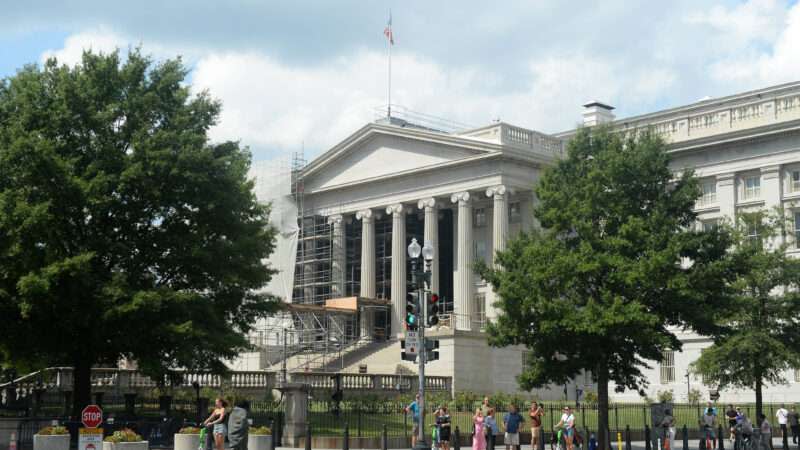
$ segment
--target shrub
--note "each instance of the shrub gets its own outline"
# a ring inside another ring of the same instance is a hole
[[[598,395],[595,391],[591,390],[586,390],[584,393],[582,398],[584,403],[591,404],[596,404],[598,401]]]
[[[143,440],[142,437],[132,430],[128,428],[124,428],[124,430],[116,431],[111,435],[105,438],[104,441],[109,442],[115,443],[128,442],[139,442]]]
[[[272,433],[271,429],[268,427],[264,426],[260,426],[258,427],[254,427],[249,429],[249,434],[256,435],[271,435]]]
[[[68,435],[69,433],[68,429],[63,426],[49,426],[45,427],[38,431],[37,435]]]
[[[672,402],[674,398],[674,394],[672,390],[666,390],[662,391],[658,391],[657,394],[657,398],[659,402],[666,403]]]
[[[191,426],[181,428],[178,432],[180,434],[199,434],[200,432],[200,428]]]

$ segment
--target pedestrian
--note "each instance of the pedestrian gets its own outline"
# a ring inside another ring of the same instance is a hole
[[[797,411],[795,406],[793,405],[789,413],[788,417],[789,425],[791,429],[792,433],[792,442],[797,445],[800,440],[800,416]]]
[[[781,432],[781,438],[787,436],[787,428],[789,412],[785,407],[786,406],[782,404],[780,408],[776,412],[776,416]]]
[[[485,419],[485,427],[487,430],[487,446],[488,450],[494,450],[496,441],[496,435],[499,434],[499,428],[495,416],[495,412],[494,408],[490,408],[488,415]]]
[[[447,408],[444,404],[440,408],[440,413],[437,419],[439,426],[439,439],[441,446],[441,450],[449,450],[450,433],[451,419]]]
[[[431,435],[432,439],[432,450],[440,449],[440,425],[439,418],[441,414],[441,406],[435,410],[433,414],[432,433]]]
[[[533,401],[530,408],[529,412],[529,416],[531,420],[531,442],[532,450],[535,450],[539,448],[539,443],[541,432],[542,418],[544,414],[543,408],[535,401]]]
[[[484,418],[488,417],[488,413],[491,408],[490,404],[490,400],[488,396],[484,396],[481,406],[481,411]],[[488,435],[489,431],[487,427],[484,427],[484,430],[485,436],[488,440]]]
[[[575,423],[575,418],[571,411],[571,409],[568,405],[563,408],[563,413],[559,422],[556,426],[556,428],[562,428],[562,433],[565,439],[566,445],[566,450],[573,450],[573,442],[575,431],[574,427]]]
[[[716,435],[715,431],[716,425],[716,415],[713,407],[709,406],[705,409],[703,416],[700,419],[700,423],[704,433],[703,438],[707,444],[711,446],[706,445],[707,450],[714,449],[716,448]]]
[[[241,402],[236,404],[229,414],[228,425],[228,446],[233,450],[247,450],[248,448],[249,423],[247,417],[247,410],[248,406],[246,402]]]
[[[514,450],[519,450],[520,446],[519,432],[520,426],[524,421],[523,417],[519,413],[516,406],[512,404],[509,407],[509,412],[504,416],[503,421],[505,433],[504,440],[506,450],[508,450],[513,446]]]
[[[484,432],[485,420],[481,408],[475,410],[475,414],[473,417],[473,423],[474,427],[473,432],[473,437],[472,450],[486,450],[486,438]]]
[[[421,404],[419,405],[420,398],[420,394],[417,393],[414,400],[409,405],[404,408],[405,413],[411,413],[412,417],[412,429],[411,444],[412,448],[415,447],[417,438],[419,432],[420,420],[420,415],[419,413]]]
[[[665,409],[663,418],[661,424],[663,431],[665,442],[664,448],[667,449],[667,448],[672,449],[675,435],[674,418],[670,409]]]
[[[224,399],[218,397],[215,401],[215,407],[212,413],[203,423],[204,426],[213,425],[213,437],[216,450],[224,450],[224,445],[227,432],[227,427],[226,423],[227,413],[226,409],[228,405]]]
[[[707,404],[707,409],[711,409],[712,413],[712,414],[715,418],[718,416],[718,412],[716,408],[716,407],[713,406],[713,402],[712,401],[708,401]]]
[[[772,439],[772,428],[766,416],[762,413],[757,416],[757,417],[760,422],[760,450],[773,450]]]
[[[735,434],[737,422],[737,417],[739,414],[733,405],[728,405],[725,415],[728,420],[730,434],[729,438],[732,443],[735,439]],[[721,435],[719,439],[722,439]]]

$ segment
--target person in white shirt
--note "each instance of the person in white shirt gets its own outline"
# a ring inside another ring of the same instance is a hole
[[[785,407],[786,406],[782,404],[780,408],[776,412],[776,416],[781,432],[781,437],[787,436],[787,427],[789,412]]]

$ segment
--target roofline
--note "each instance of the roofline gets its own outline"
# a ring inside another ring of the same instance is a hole
[[[692,113],[704,109],[713,109],[718,107],[722,107],[727,103],[735,103],[750,98],[759,98],[765,95],[775,95],[783,91],[788,91],[794,89],[800,89],[800,81],[794,81],[777,85],[730,95],[722,97],[703,100],[680,106],[649,113],[616,119],[609,124],[613,126],[625,124],[630,122],[649,121],[656,122],[652,119],[666,118],[668,116],[680,113]],[[561,132],[553,133],[552,136],[561,138],[570,136],[576,132],[580,127],[567,130]]]

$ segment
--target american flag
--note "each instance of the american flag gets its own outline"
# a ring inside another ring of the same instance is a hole
[[[387,38],[389,40],[390,46],[394,44],[392,28],[392,20],[391,13],[390,13],[388,22],[386,27],[384,30],[384,34]]]

